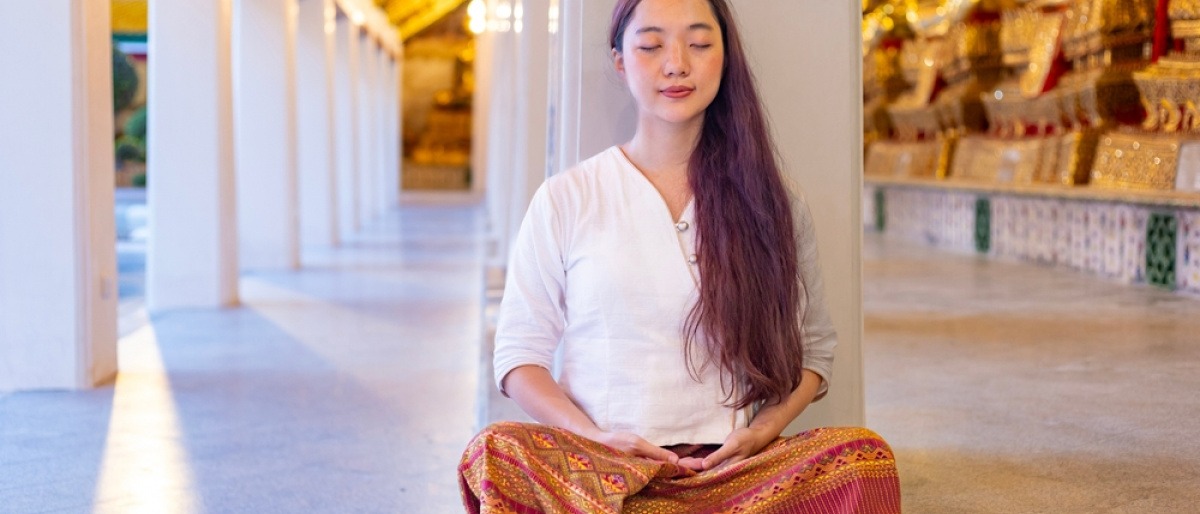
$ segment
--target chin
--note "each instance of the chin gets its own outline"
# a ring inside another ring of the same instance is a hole
[[[693,121],[702,116],[704,111],[703,110],[697,111],[690,110],[685,112],[673,111],[659,111],[656,115],[659,119],[667,123],[674,124],[685,124]]]

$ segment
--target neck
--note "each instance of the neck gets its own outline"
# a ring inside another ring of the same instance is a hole
[[[698,141],[703,124],[703,115],[684,123],[670,124],[654,119],[641,118],[634,136],[623,148],[631,160],[647,175],[686,175],[689,161]]]

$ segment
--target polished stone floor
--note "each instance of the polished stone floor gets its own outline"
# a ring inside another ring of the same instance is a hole
[[[868,424],[889,439],[898,456],[906,513],[1193,513],[1200,512],[1200,301],[1145,287],[1131,287],[1060,269],[948,253],[867,233],[864,246],[865,352]]]
[[[51,392],[0,395],[0,513],[346,512],[460,513],[454,473],[460,451],[488,410],[476,400],[491,387],[479,379],[487,284],[498,278],[485,275],[480,210],[471,206],[445,206],[436,201],[412,202],[336,250],[306,250],[304,271],[248,274],[243,279],[241,308],[169,312],[147,320],[133,311],[122,317],[121,375],[116,385],[77,393]],[[864,250],[868,424],[890,440],[898,454],[906,513],[1100,512],[1199,512],[1200,493],[1200,301],[1150,289],[1127,287],[1064,271],[953,254],[868,234]]]
[[[462,449],[473,432],[482,294],[482,228],[477,207],[415,206],[389,216],[337,250],[306,251],[304,271],[248,274],[242,280],[243,305],[236,309],[177,311],[154,316],[151,323],[131,330],[120,342],[121,375],[115,385],[85,392],[20,393],[0,396],[0,513],[79,512],[129,513],[212,512],[455,512],[458,498],[455,469]]]

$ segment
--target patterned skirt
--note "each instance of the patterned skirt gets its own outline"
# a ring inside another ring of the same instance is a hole
[[[561,429],[536,424],[505,422],[490,426],[474,438],[465,451],[459,469],[460,490],[468,513],[631,513],[635,514],[732,512],[750,514],[813,513],[896,513],[900,511],[899,481],[891,448],[876,434],[864,428],[820,428],[774,441],[753,457],[720,469],[699,473],[680,466],[632,456]]]

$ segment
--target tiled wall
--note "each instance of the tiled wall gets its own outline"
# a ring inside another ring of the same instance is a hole
[[[1177,274],[1178,288],[1200,294],[1200,211],[1185,211],[1179,217],[1179,239],[1180,237]]]
[[[886,190],[884,196],[885,230],[890,233],[896,233],[910,239],[920,240],[939,247],[966,252],[974,251],[975,211],[976,196],[966,193],[906,188]],[[865,195],[875,199],[875,192]]]
[[[956,251],[973,251],[1073,269],[1129,284],[1148,283],[1147,262],[1155,263],[1155,255],[1160,259],[1154,281],[1159,282],[1163,244],[1176,245],[1171,281],[1160,285],[1191,293],[1200,293],[1200,210],[1109,202],[916,188],[867,185],[864,191],[864,220],[869,220],[867,230],[877,230],[874,212],[876,203],[883,199],[886,233]],[[1173,219],[1178,233],[1168,233],[1160,229],[1154,232],[1156,247],[1147,246],[1152,216],[1156,219]],[[989,219],[980,220],[984,228],[990,223],[990,238],[975,237],[977,206],[990,214]]]

